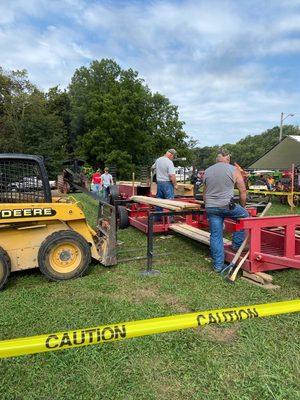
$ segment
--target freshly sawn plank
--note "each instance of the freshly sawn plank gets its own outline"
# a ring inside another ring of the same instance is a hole
[[[144,196],[132,196],[131,199],[132,200],[136,202],[144,204],[148,204],[158,206],[164,208],[171,209],[169,210],[179,211],[189,209],[200,209],[200,205],[198,204],[185,202],[183,201],[179,201],[166,199],[162,199]]]
[[[196,228],[184,223],[175,223],[170,225],[170,229],[185,236],[195,240],[202,243],[209,245],[210,239],[210,233],[206,231]],[[227,244],[231,243],[229,240],[224,238],[224,243]]]

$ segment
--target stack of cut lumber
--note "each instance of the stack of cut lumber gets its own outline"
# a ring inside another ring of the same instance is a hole
[[[194,227],[184,223],[174,223],[169,226],[171,230],[197,241],[203,243],[207,245],[209,245],[210,237],[210,233],[206,231]],[[228,244],[232,242],[224,238],[224,240],[223,238],[224,244]]]
[[[268,274],[263,272],[259,272],[251,273],[244,270],[242,272],[242,279],[248,282],[262,287],[266,289],[276,289],[280,287],[280,286],[272,284],[273,278],[272,276]]]
[[[192,203],[167,199],[162,199],[144,196],[133,196],[132,195],[131,200],[139,203],[152,205],[164,208],[174,211],[191,210],[196,210],[201,208],[201,205],[196,203]]]

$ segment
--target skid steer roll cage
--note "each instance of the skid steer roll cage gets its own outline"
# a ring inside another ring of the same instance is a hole
[[[51,203],[52,201],[51,191],[48,177],[44,162],[44,158],[41,156],[22,154],[14,154],[2,153],[0,156],[0,203]]]

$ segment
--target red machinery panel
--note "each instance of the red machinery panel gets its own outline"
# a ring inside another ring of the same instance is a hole
[[[298,226],[300,230],[300,215],[274,216],[256,218],[257,212],[256,206],[247,208],[251,217],[242,219],[237,222],[229,219],[225,219],[224,226],[226,232],[233,232],[238,230],[245,229],[249,234],[249,256],[242,268],[252,273],[289,268],[296,268],[300,269],[300,239],[295,232]],[[205,208],[197,213],[192,214],[169,216],[164,216],[159,220],[154,220],[153,227],[153,233],[167,233],[172,223],[182,222],[200,229],[208,229],[208,223]],[[148,232],[148,217],[150,212],[155,211],[155,207],[144,204],[131,203],[128,207],[129,215],[129,224],[147,234]],[[230,245],[225,245],[225,261],[231,262],[235,254]],[[188,201],[185,197],[184,201]],[[194,202],[191,198],[190,202]],[[170,210],[162,210],[167,212]]]
[[[258,218],[249,218],[241,219],[235,226],[235,230],[245,229],[249,231],[250,238],[249,243],[249,256],[243,267],[246,270],[253,273],[288,268],[295,268],[300,269],[300,240],[296,235],[295,231],[300,225],[300,215],[288,215],[286,216],[274,216]],[[225,246],[226,261],[230,262],[234,255],[230,246]]]

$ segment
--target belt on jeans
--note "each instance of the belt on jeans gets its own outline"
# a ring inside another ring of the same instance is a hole
[[[228,206],[209,206],[205,205],[205,208],[215,208],[228,209]]]

